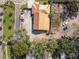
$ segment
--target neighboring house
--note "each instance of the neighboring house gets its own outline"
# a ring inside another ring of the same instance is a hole
[[[44,30],[48,31],[49,29],[49,23],[50,21],[48,16],[50,12],[50,5],[43,5],[38,3],[40,2],[35,2],[32,7],[32,11],[33,19],[33,29],[36,30]]]

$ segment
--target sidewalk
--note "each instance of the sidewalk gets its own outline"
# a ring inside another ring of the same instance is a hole
[[[3,59],[3,53],[2,46],[0,46],[0,59]]]

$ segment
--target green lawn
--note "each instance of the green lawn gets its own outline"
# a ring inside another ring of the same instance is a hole
[[[8,51],[8,59],[11,59],[11,51],[9,46],[7,47]]]
[[[11,59],[11,53],[10,48],[11,47],[7,46],[8,58],[9,59]],[[3,48],[3,59],[6,59],[6,50],[7,49]]]
[[[3,28],[4,28],[3,31],[3,36],[4,40],[8,40],[12,34],[13,32],[14,25],[15,19],[15,11],[13,7],[9,5],[6,5],[5,9],[4,10],[4,14],[3,18],[4,16],[3,25],[4,23]]]
[[[23,10],[26,10],[27,8],[27,3],[20,6],[22,7],[19,9]]]
[[[6,50],[7,49],[3,48],[3,59],[6,59]]]
[[[39,4],[47,4],[48,2],[48,0],[35,0],[41,3]]]

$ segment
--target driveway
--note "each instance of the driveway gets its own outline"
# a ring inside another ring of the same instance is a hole
[[[23,19],[24,17],[24,22],[22,22],[22,27],[25,27],[26,30],[28,35],[30,35],[31,38],[32,34],[32,19],[31,14],[31,10],[27,10],[24,12]],[[34,0],[29,0],[27,1],[28,5],[28,8],[32,8],[32,6],[34,2]]]
[[[15,4],[15,30],[20,28],[20,18],[19,20],[20,12],[20,5],[19,4]]]
[[[24,26],[25,28],[28,33],[26,34],[31,35],[32,27],[32,19],[30,13],[31,15],[31,11],[25,11],[24,16],[23,28]]]
[[[32,6],[35,1],[36,0],[28,0],[28,8],[32,8]]]

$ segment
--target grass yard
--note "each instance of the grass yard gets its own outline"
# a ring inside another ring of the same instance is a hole
[[[7,47],[8,51],[8,59],[11,59],[11,51],[9,46]]]
[[[48,1],[50,0],[35,0],[37,1],[41,4],[48,4]]]
[[[19,9],[23,10],[26,10],[27,8],[27,3],[20,6],[22,7]]]
[[[4,11],[4,15],[3,18],[4,16],[3,25],[4,23],[3,28],[4,28],[3,31],[3,36],[4,40],[8,40],[11,36],[13,33],[14,28],[15,16],[15,12],[14,7],[11,6],[13,5],[9,5],[12,3],[5,5]]]
[[[6,59],[6,50],[7,49],[3,48],[3,59]]]
[[[7,51],[8,53],[7,52],[8,58],[9,59],[11,59],[11,53],[10,48],[11,47],[7,46]],[[3,59],[6,59],[6,49],[4,47],[3,50]]]

